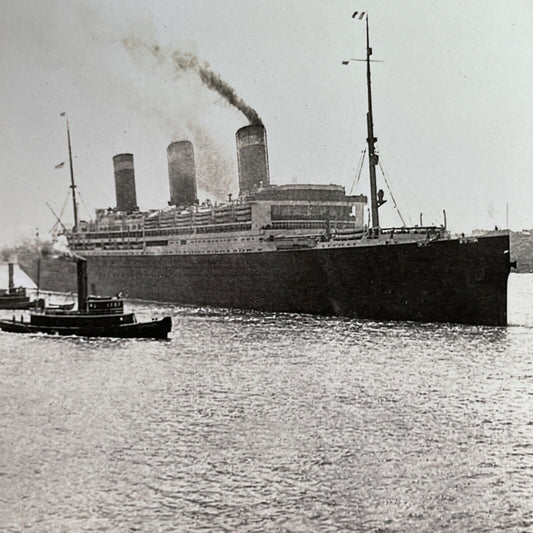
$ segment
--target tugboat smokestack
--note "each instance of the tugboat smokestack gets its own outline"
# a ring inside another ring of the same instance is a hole
[[[8,284],[9,292],[11,292],[14,287],[14,267],[13,263],[9,263],[8,266],[8,273],[9,279]]]
[[[88,293],[87,286],[87,262],[85,258],[76,257],[77,269],[77,280],[78,302],[78,311],[82,312],[86,310],[86,305]]]

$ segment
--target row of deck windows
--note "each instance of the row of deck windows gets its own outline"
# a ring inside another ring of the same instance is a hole
[[[81,242],[73,243],[74,249],[81,249],[102,248],[109,249],[138,248],[145,244],[149,247],[158,246],[168,246],[169,242],[168,240],[147,240],[143,242],[135,241],[137,242],[124,241],[120,240],[120,241],[90,243],[88,242]],[[183,239],[179,241],[176,241],[176,244],[184,245],[188,244],[214,244],[219,243],[253,241],[257,239],[254,237],[234,237],[236,238],[208,239]]]
[[[110,239],[133,238],[137,238],[145,236],[157,236],[178,235],[196,233],[216,233],[225,232],[246,231],[251,230],[251,223],[239,223],[241,224],[217,225],[198,227],[191,226],[182,228],[175,228],[151,230],[139,231],[128,231],[106,232],[102,231],[83,233],[83,238],[91,240],[94,239]]]

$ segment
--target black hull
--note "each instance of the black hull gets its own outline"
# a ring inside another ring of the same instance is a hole
[[[506,233],[467,240],[453,239],[419,243],[401,243],[321,249],[308,249],[250,253],[102,256],[88,255],[89,286],[95,285],[99,294],[124,292],[131,298],[183,304],[274,311],[346,316],[382,320],[409,320],[429,322],[447,322],[502,326],[507,324],[507,282],[509,271],[509,238]]]
[[[22,333],[41,333],[54,335],[92,337],[142,338],[167,339],[171,327],[171,320],[169,316],[162,319],[149,322],[113,326],[93,327],[84,327],[38,326],[16,321],[0,321],[0,329],[7,332]]]

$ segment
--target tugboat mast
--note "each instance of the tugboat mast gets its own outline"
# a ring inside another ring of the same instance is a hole
[[[367,138],[369,158],[370,191],[371,201],[371,216],[372,230],[376,231],[380,228],[379,220],[377,191],[376,180],[376,167],[378,163],[378,156],[375,152],[375,145],[377,139],[374,135],[373,117],[372,108],[371,80],[370,61],[370,57],[373,53],[369,43],[369,31],[368,12],[366,15],[366,36],[367,54],[366,58],[367,68],[367,86],[368,102],[367,125]]]

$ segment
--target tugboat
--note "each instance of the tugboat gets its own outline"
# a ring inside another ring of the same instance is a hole
[[[23,310],[38,306],[42,306],[44,302],[41,300],[32,302],[26,292],[26,288],[22,287],[15,287],[14,282],[14,266],[11,262],[8,264],[9,274],[8,290],[2,289],[0,291],[0,309]]]
[[[77,257],[78,304],[78,309],[74,311],[58,308],[44,308],[41,312],[35,311],[31,313],[29,322],[24,322],[23,317],[18,322],[14,316],[12,320],[0,320],[0,329],[7,332],[30,333],[42,333],[58,335],[71,335],[89,337],[150,338],[166,339],[171,329],[171,318],[167,316],[161,319],[141,323],[137,322],[134,313],[125,313],[122,297],[96,297],[87,295],[87,264],[85,258]]]

